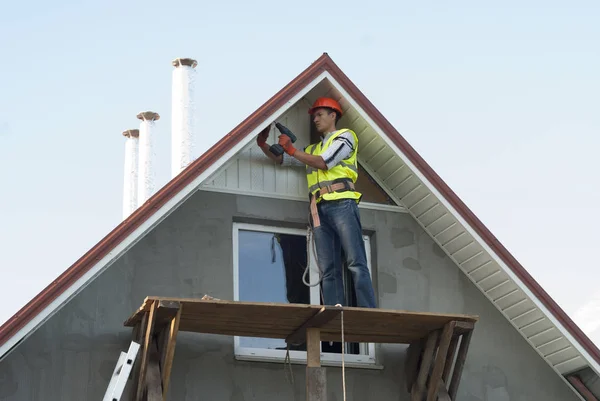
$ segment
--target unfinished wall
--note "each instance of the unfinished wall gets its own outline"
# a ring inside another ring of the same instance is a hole
[[[12,401],[97,400],[102,397],[119,352],[127,348],[132,333],[122,323],[148,295],[198,297],[207,294],[224,299],[233,299],[231,225],[234,218],[274,222],[305,223],[306,203],[204,192],[195,195],[74,299],[0,363],[0,400]],[[364,228],[375,232],[372,243],[376,289],[381,307],[425,311],[476,314],[482,316],[474,334],[458,397],[462,401],[573,401],[577,399],[521,337],[452,263],[407,214],[369,210],[361,210]],[[172,400],[222,400],[231,401],[254,400],[305,400],[304,366],[294,366],[294,385],[287,381],[282,364],[234,361],[232,337],[180,333],[170,387]],[[346,369],[348,401],[386,401],[409,400],[403,370],[405,345],[384,345],[379,349],[384,370]],[[341,401],[341,369],[328,367],[328,401]]]

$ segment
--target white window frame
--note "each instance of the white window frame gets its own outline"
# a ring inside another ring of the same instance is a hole
[[[256,224],[240,223],[234,222],[232,236],[234,300],[239,302],[239,231],[247,230],[252,231],[307,236],[308,230]],[[240,345],[240,336],[234,336],[234,356],[239,360],[271,362],[284,362],[286,357],[286,350],[279,350],[244,347]],[[344,365],[350,367],[375,368],[380,369],[381,367],[376,365],[375,344],[371,343],[366,344],[360,343],[360,355],[344,353]],[[321,363],[325,366],[341,366],[342,354],[321,352]],[[310,273],[310,283],[316,283],[319,279],[313,247],[311,243],[309,259]],[[290,350],[289,354],[290,362],[296,364],[306,364],[306,351]],[[372,278],[371,248],[369,236],[363,235],[366,251],[369,272]],[[310,287],[311,304],[320,306],[320,297],[319,286]]]

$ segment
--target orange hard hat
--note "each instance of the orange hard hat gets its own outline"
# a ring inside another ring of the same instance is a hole
[[[340,118],[341,117],[343,113],[340,105],[338,102],[331,98],[324,97],[320,97],[315,101],[313,105],[308,111],[309,114],[312,114],[314,110],[321,107],[330,108],[334,110],[339,113]]]

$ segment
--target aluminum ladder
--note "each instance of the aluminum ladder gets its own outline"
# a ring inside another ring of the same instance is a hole
[[[121,352],[114,370],[106,392],[102,401],[120,401],[128,379],[130,375],[141,344],[132,341],[127,353]]]

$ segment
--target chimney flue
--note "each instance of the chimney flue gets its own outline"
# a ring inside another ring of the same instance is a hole
[[[124,184],[123,191],[123,219],[125,219],[136,210],[137,206],[138,163],[139,129],[131,129],[123,132],[122,134],[126,137],[125,146]]]
[[[193,98],[196,74],[195,68],[197,65],[197,61],[190,58],[178,58],[172,61],[174,68],[172,75],[172,129],[171,176],[175,177],[192,162],[194,147],[194,117],[195,107]]]
[[[155,186],[155,172],[154,167],[156,155],[154,148],[154,134],[155,122],[160,118],[159,114],[151,111],[138,113],[137,118],[141,120],[139,132],[138,186],[137,190],[137,206],[140,206],[154,194]]]

